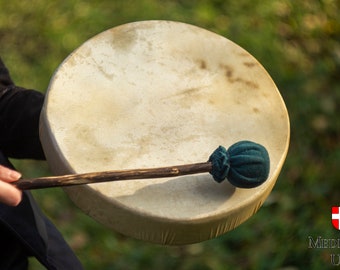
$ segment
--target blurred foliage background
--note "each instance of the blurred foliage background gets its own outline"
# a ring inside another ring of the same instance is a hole
[[[106,29],[129,22],[154,19],[175,20],[189,23],[211,30],[228,38],[240,45],[256,57],[271,75],[280,90],[289,111],[291,123],[291,142],[288,157],[274,190],[258,213],[236,229],[219,238],[192,245],[177,247],[160,246],[128,238],[108,230],[85,215],[71,203],[61,189],[34,191],[35,196],[43,209],[61,231],[87,269],[245,269],[331,269],[330,254],[340,254],[340,249],[323,249],[309,248],[308,237],[340,238],[340,233],[331,226],[331,206],[340,204],[339,144],[340,134],[339,106],[340,96],[340,2],[336,0],[252,0],[201,0],[193,1],[179,0],[175,1],[165,0],[113,1],[107,0],[85,1],[76,0],[60,1],[46,1],[42,0],[20,1],[0,0],[0,54],[10,70],[13,78],[18,85],[44,92],[56,68],[70,53],[88,39]],[[42,176],[50,173],[45,162],[15,161],[15,166],[27,176]],[[30,269],[43,269],[33,258]]]

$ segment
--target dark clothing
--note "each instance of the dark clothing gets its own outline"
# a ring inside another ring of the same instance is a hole
[[[83,269],[81,264],[56,228],[39,209],[30,192],[24,190],[22,202],[16,207],[8,206],[0,203],[0,269],[27,269],[28,265],[28,256],[34,256],[48,269],[73,269],[71,270]],[[15,86],[12,81],[6,68],[0,58],[0,164],[13,168],[7,158],[17,158],[44,159],[44,155],[39,138],[39,118],[44,99],[42,94],[33,90],[28,90]]]

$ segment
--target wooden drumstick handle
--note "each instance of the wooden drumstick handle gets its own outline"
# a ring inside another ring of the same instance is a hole
[[[37,189],[53,187],[58,187],[78,185],[113,181],[171,177],[208,172],[212,175],[215,181],[220,182],[227,178],[231,184],[237,187],[244,188],[252,188],[260,185],[268,178],[270,164],[268,152],[262,145],[249,141],[241,141],[232,145],[226,150],[223,146],[219,146],[210,156],[208,162],[190,164],[184,165],[165,167],[143,169],[121,170],[76,174],[58,176],[44,177],[28,179],[22,179],[12,184],[21,189]]]
[[[13,183],[16,187],[23,190],[48,188],[53,187],[61,187],[96,183],[112,181],[146,179],[157,178],[172,177],[190,174],[194,174],[206,172],[210,172],[212,168],[212,162],[206,162],[204,163],[198,163],[186,165],[175,166],[143,169],[121,170],[97,172],[90,173],[74,174],[58,176],[43,177],[27,179],[21,179]]]

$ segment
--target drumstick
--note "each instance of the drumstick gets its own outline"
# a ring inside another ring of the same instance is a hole
[[[270,166],[269,156],[267,150],[262,145],[249,141],[240,141],[229,147],[227,151],[223,146],[220,146],[212,153],[207,162],[165,167],[141,169],[121,170],[87,173],[45,177],[26,179],[22,179],[12,183],[18,188],[23,190],[56,187],[70,186],[104,182],[126,180],[143,179],[171,177],[208,172],[212,175],[215,181],[222,182],[225,178],[234,186],[242,188],[253,188],[259,186],[268,178]]]

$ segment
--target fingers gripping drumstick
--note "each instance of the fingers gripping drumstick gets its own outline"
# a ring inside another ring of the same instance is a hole
[[[209,172],[213,177],[215,181],[220,182],[227,178],[232,185],[242,188],[253,188],[259,186],[268,178],[270,166],[270,162],[268,152],[262,145],[249,141],[241,141],[230,146],[227,151],[223,146],[220,146],[212,153],[207,162],[175,166],[154,168],[126,170],[120,170],[90,173],[65,175],[61,176],[44,177],[28,179],[22,179],[12,184],[21,189],[37,189],[53,187],[57,187],[78,185],[105,182],[114,181],[153,178],[173,177],[177,176]]]

